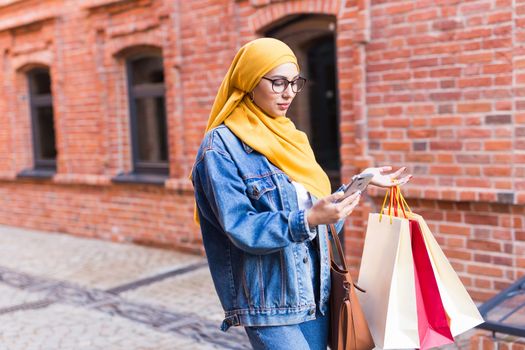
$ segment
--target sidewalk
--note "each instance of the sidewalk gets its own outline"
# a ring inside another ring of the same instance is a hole
[[[4,226],[0,226],[0,350],[160,350],[251,349],[243,329],[232,327],[226,334],[218,329],[224,315],[214,290],[205,258],[167,250],[77,237],[55,233],[47,233]],[[456,344],[441,348],[445,350],[468,349],[470,332],[458,338]]]
[[[10,227],[0,226],[0,350],[85,350],[206,349],[250,349],[244,331],[238,328],[231,328],[226,334],[219,329],[223,313],[215,294],[205,258],[167,250],[76,237],[62,234],[41,232]]]

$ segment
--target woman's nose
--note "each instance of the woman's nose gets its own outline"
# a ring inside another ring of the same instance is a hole
[[[288,85],[284,91],[283,91],[282,95],[284,98],[288,98],[293,97],[295,96],[295,92],[293,92],[292,88],[292,84],[288,84]]]

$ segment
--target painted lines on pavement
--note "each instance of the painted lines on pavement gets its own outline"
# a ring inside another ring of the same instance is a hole
[[[204,267],[207,266],[207,262],[205,260],[204,262],[200,262],[176,269],[163,273],[150,277],[138,280],[116,287],[106,290],[106,291],[110,293],[117,294],[155,283],[168,278],[181,275],[186,273],[191,272]]]

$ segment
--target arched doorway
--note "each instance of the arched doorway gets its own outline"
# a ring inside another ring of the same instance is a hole
[[[335,45],[335,17],[328,15],[298,15],[287,17],[282,21],[273,25],[270,29],[264,30],[262,34],[268,37],[273,37],[281,40],[288,44],[296,54],[301,68],[301,75],[308,79],[306,87],[297,97],[287,114],[294,122],[298,128],[307,134],[311,143],[319,163],[327,173],[334,189],[338,188],[341,183],[340,170],[339,109],[337,87],[337,79]]]

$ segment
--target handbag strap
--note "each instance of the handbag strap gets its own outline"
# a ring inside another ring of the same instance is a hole
[[[331,223],[328,227],[327,242],[329,253],[330,258],[333,263],[338,263],[334,258],[333,251],[328,234],[332,236],[337,250],[338,255],[339,255],[343,270],[347,272],[347,277],[349,278],[352,285],[361,292],[366,293],[366,291],[357,285],[353,280],[349,272],[347,265],[345,256],[342,247],[341,243],[334,225]]]
[[[332,237],[336,247],[337,252],[339,256],[342,266],[342,268],[346,271],[348,271],[346,261],[342,247],[341,243],[334,225],[330,224],[329,226],[328,224],[328,231],[329,233]],[[329,250],[330,258],[335,262],[333,253],[334,253],[330,242],[330,239],[328,239],[328,246]]]
[[[341,306],[340,310],[338,330],[338,344],[343,346],[344,349],[357,349],[357,339],[356,328],[354,320],[354,315],[352,311],[352,303],[351,299],[346,299]],[[347,329],[351,329],[352,334],[350,337],[348,333]],[[352,323],[351,324],[350,328],[348,323]],[[353,341],[353,344],[350,343]]]
[[[344,349],[357,349],[357,336],[354,321],[354,315],[352,311],[352,298],[346,298],[340,306],[339,315],[338,334],[337,341],[339,346],[343,346]],[[347,266],[346,261],[340,240],[334,225],[330,224],[328,227],[328,232],[333,238],[343,269],[347,272],[346,275],[352,285],[358,289],[364,292],[362,289],[355,285],[349,272]],[[336,263],[333,256],[333,250],[331,246],[330,240],[328,240],[329,253],[333,263]],[[351,337],[348,333],[348,328],[352,333]],[[347,286],[346,288],[351,288],[351,286]],[[351,324],[351,327],[349,328],[349,323]],[[349,290],[348,293],[352,293]]]

